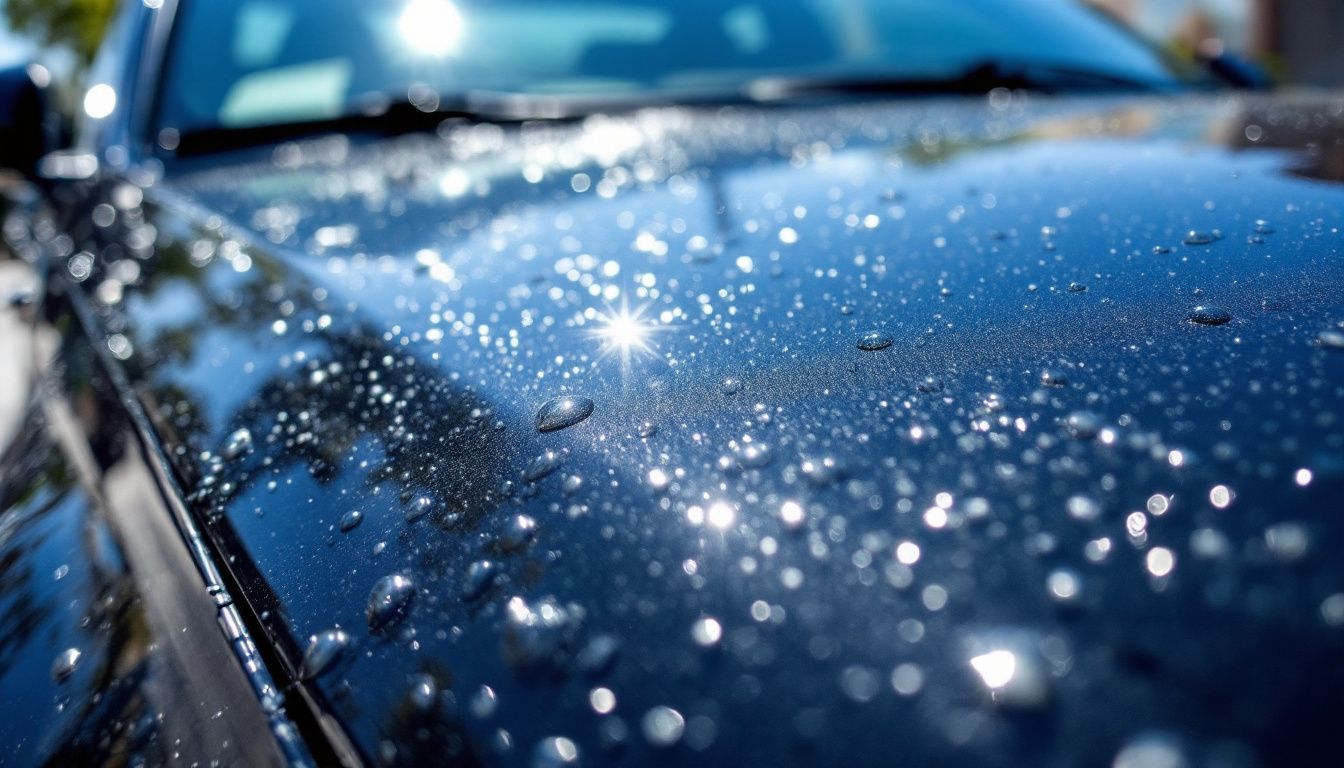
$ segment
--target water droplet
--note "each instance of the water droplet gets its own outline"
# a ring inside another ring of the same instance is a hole
[[[1276,231],[1273,225],[1268,221],[1264,219],[1257,219],[1254,223],[1253,231],[1259,234],[1272,234]]]
[[[535,482],[553,473],[561,464],[562,457],[560,453],[548,450],[539,455],[532,461],[524,472],[523,479],[527,482]]]
[[[1332,330],[1327,330],[1322,332],[1318,335],[1317,342],[1321,348],[1336,351],[1344,351],[1344,332]]]
[[[495,562],[490,560],[479,560],[471,563],[468,567],[462,591],[463,598],[469,601],[477,599],[485,594],[498,576],[499,568]]]
[[[859,665],[851,665],[842,670],[839,681],[842,690],[848,698],[857,703],[866,703],[872,700],[879,693],[881,685],[879,677],[872,669]]]
[[[1101,507],[1094,499],[1083,495],[1075,495],[1066,500],[1066,509],[1071,518],[1082,521],[1089,521],[1097,519],[1101,512]]]
[[[240,428],[229,435],[221,451],[221,456],[226,460],[233,460],[250,451],[253,443],[252,433],[246,428]]]
[[[1307,552],[1310,546],[1310,536],[1307,527],[1300,522],[1289,521],[1272,524],[1264,532],[1264,540],[1269,551],[1279,560],[1285,562],[1291,562],[1301,559]]]
[[[414,597],[414,585],[409,577],[399,574],[392,574],[379,579],[370,593],[366,614],[369,627],[375,631],[392,625],[403,619]]]
[[[1065,387],[1069,382],[1068,376],[1061,371],[1054,369],[1046,369],[1041,372],[1039,379],[1042,386],[1051,387]]]
[[[942,381],[932,376],[928,376],[918,381],[916,387],[920,392],[924,393],[935,394],[943,391],[944,386]]]
[[[562,768],[579,765],[580,759],[580,753],[576,744],[571,740],[562,736],[554,736],[546,738],[539,742],[533,752],[531,764],[532,768]]]
[[[924,678],[922,669],[914,663],[902,663],[893,669],[890,682],[896,693],[902,696],[912,696],[918,693],[923,686]]]
[[[893,340],[891,336],[879,331],[872,331],[862,335],[857,342],[858,349],[865,351],[876,351],[888,348],[893,345]]]
[[[1096,437],[1102,428],[1103,424],[1101,417],[1091,411],[1076,411],[1069,414],[1065,421],[1065,427],[1070,436],[1082,440],[1088,440]]]
[[[647,439],[657,434],[659,428],[657,424],[651,421],[645,421],[640,426],[637,433],[641,439]]]
[[[1215,242],[1221,238],[1221,233],[1217,230],[1207,231],[1193,230],[1189,230],[1181,241],[1186,245],[1191,246],[1198,246],[1207,245]]]
[[[685,726],[685,718],[676,710],[667,706],[657,706],[647,711],[642,720],[642,729],[645,737],[651,745],[661,748],[666,748],[675,745],[682,737]]]
[[[582,672],[589,675],[599,675],[610,669],[620,652],[620,642],[616,637],[606,634],[600,634],[591,638],[580,651],[576,658],[576,666]]]
[[[739,378],[729,376],[723,379],[720,383],[719,387],[721,392],[726,395],[731,395],[739,393],[744,387],[744,382]]]
[[[992,637],[975,641],[978,652],[970,656],[969,664],[995,705],[1015,709],[1035,709],[1044,706],[1051,697],[1050,678],[1036,642],[1031,637],[1010,635],[1000,638]]]
[[[665,490],[670,485],[671,477],[667,472],[661,468],[653,468],[647,474],[647,481],[651,489],[658,492]]]
[[[421,519],[431,511],[433,507],[433,503],[431,499],[424,496],[420,496],[413,500],[409,506],[404,511],[403,515],[406,522],[411,523],[415,522]]]
[[[344,533],[352,530],[360,525],[364,518],[362,512],[358,510],[348,510],[341,518],[339,522],[339,530]]]
[[[499,538],[499,545],[507,551],[516,551],[523,548],[534,538],[537,528],[537,521],[533,518],[524,514],[512,516],[505,526]]]
[[[567,650],[578,631],[583,609],[572,605],[563,605],[550,597],[531,603],[520,597],[513,597],[507,602],[505,626],[501,640],[504,658],[512,666],[521,670],[529,670],[552,665],[560,666]]]
[[[1232,315],[1227,311],[1219,307],[1202,305],[1194,308],[1188,315],[1188,321],[1201,325],[1216,326],[1226,324],[1232,319]]]
[[[1086,292],[1088,289],[1087,285],[1077,282],[1070,282],[1067,287],[1067,291],[1071,293],[1077,293]]]
[[[71,647],[58,654],[51,667],[51,675],[56,682],[63,683],[73,674],[77,667],[82,655],[81,651],[77,648]]]
[[[1063,603],[1069,603],[1075,600],[1081,590],[1081,581],[1077,573],[1068,568],[1061,568],[1053,571],[1047,577],[1047,588],[1053,600]]]
[[[573,426],[585,420],[593,413],[594,403],[590,398],[566,396],[553,399],[544,404],[537,413],[536,428],[541,432],[547,433]]]
[[[717,645],[722,637],[723,631],[722,626],[718,620],[712,617],[703,617],[693,623],[691,629],[691,637],[697,645],[707,648]]]
[[[1188,768],[1188,763],[1178,743],[1171,737],[1160,734],[1149,734],[1137,738],[1122,748],[1113,761],[1112,768]]]
[[[314,679],[330,669],[349,645],[350,636],[341,629],[327,629],[311,637],[303,658],[300,669],[300,676],[304,679]]]
[[[434,677],[426,673],[419,673],[411,677],[411,684],[407,696],[413,709],[420,713],[430,713],[437,709],[443,701],[443,693]]]
[[[756,442],[734,445],[733,457],[739,467],[745,469],[762,468],[771,462],[773,454],[768,444]]]
[[[831,456],[824,456],[816,458],[805,458],[800,464],[800,469],[807,480],[814,485],[823,486],[831,484],[844,474],[844,468],[836,458]]]

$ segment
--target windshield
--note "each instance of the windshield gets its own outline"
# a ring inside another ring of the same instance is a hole
[[[1042,65],[1109,74],[1123,81],[1171,85],[1174,77],[1154,50],[1098,14],[1071,0],[560,0],[246,0],[221,2],[182,1],[160,111],[159,127],[180,131],[252,127],[328,119],[367,111],[371,103],[426,99],[426,93],[447,95],[483,91],[589,95],[626,98],[657,94],[726,91],[759,77],[929,79],[951,77],[984,62]]]

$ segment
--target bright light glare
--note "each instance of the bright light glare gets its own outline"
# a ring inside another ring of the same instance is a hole
[[[94,119],[103,119],[112,114],[115,109],[117,101],[116,91],[108,84],[98,84],[93,86],[86,92],[83,103],[83,107],[87,116]]]
[[[462,17],[456,6],[447,0],[408,0],[397,22],[398,32],[414,52],[426,56],[444,56],[456,50],[462,37],[463,25]]]
[[[596,317],[597,325],[591,334],[601,342],[603,354],[618,354],[624,364],[628,364],[634,354],[649,355],[654,354],[655,346],[652,341],[653,334],[664,329],[643,316],[644,308],[633,311],[624,306],[618,310],[609,308],[606,312],[598,313]]]
[[[970,664],[975,671],[982,679],[985,685],[992,690],[1000,689],[1009,684],[1015,676],[1017,663],[1016,656],[1009,650],[995,650],[970,658]]]

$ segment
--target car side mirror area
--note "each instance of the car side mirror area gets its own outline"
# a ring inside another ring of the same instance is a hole
[[[0,168],[16,172],[29,180],[37,177],[39,160],[57,146],[54,114],[50,111],[47,89],[51,79],[50,73],[40,65],[31,64],[0,69]]]

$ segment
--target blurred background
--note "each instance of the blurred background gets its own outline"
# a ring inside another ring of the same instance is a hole
[[[1324,87],[1344,86],[1344,0],[1075,0],[1090,3],[1120,18],[1179,57],[1190,58],[1197,52],[1214,53],[1223,50],[1239,53],[1260,64],[1279,83]],[[107,19],[119,0],[0,0],[0,66],[37,61],[49,70],[57,84],[68,85],[75,81],[94,53]],[[137,0],[153,4],[162,0]]]

